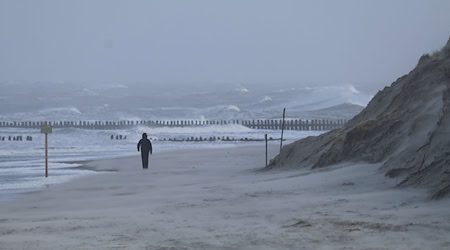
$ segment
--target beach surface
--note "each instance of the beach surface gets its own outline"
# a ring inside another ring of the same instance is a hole
[[[149,170],[142,170],[139,155],[131,157],[96,161],[87,163],[82,167],[98,171],[94,174],[75,178],[66,183],[51,185],[40,191],[17,195],[16,199],[0,203],[0,249],[450,249],[450,204],[448,200],[430,201],[424,189],[395,188],[396,180],[385,178],[378,165],[358,164],[345,164],[321,170],[283,170],[261,171],[265,164],[263,144],[247,146],[239,146],[220,149],[194,149],[160,153],[151,156]],[[277,143],[269,146],[271,158],[280,150]]]

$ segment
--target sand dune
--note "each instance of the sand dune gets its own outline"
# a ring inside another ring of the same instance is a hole
[[[423,55],[414,69],[409,73],[399,78],[389,86],[378,92],[365,108],[342,128],[334,130],[316,137],[309,137],[286,146],[284,151],[272,161],[270,168],[322,168],[349,161],[362,161],[370,163],[381,163],[387,176],[401,179],[400,186],[414,186],[427,188],[430,192],[430,198],[439,199],[450,196],[450,164],[450,155],[449,151],[450,145],[449,129],[450,123],[450,63],[450,39],[447,44],[439,51],[429,55]]]

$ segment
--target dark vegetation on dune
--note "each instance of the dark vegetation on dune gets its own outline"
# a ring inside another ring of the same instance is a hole
[[[450,47],[450,39],[442,50],[431,55],[425,55],[421,57],[416,67],[408,74],[397,79],[391,86],[379,91],[364,110],[353,118],[342,128],[314,137],[309,137],[298,141],[284,147],[281,154],[271,161],[269,168],[321,168],[343,162],[357,162],[382,163],[382,168],[388,177],[402,178],[398,186],[413,186],[429,188],[432,193],[431,198],[438,199],[450,196]]]

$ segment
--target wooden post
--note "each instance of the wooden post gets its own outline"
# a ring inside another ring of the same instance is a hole
[[[266,168],[268,167],[268,141],[267,134],[265,134],[265,154]]]
[[[283,111],[282,127],[281,129],[282,129],[281,135],[280,146],[280,154],[281,154],[283,139],[284,130],[285,120],[285,114],[286,108],[284,108]]]
[[[48,133],[45,133],[45,176],[47,179],[48,175]]]

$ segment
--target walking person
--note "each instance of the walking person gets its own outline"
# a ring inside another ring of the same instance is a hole
[[[147,137],[147,133],[143,133],[142,138],[138,143],[137,146],[137,150],[141,152],[142,161],[143,169],[148,169],[148,165],[149,153],[152,154],[152,145],[150,141]]]

